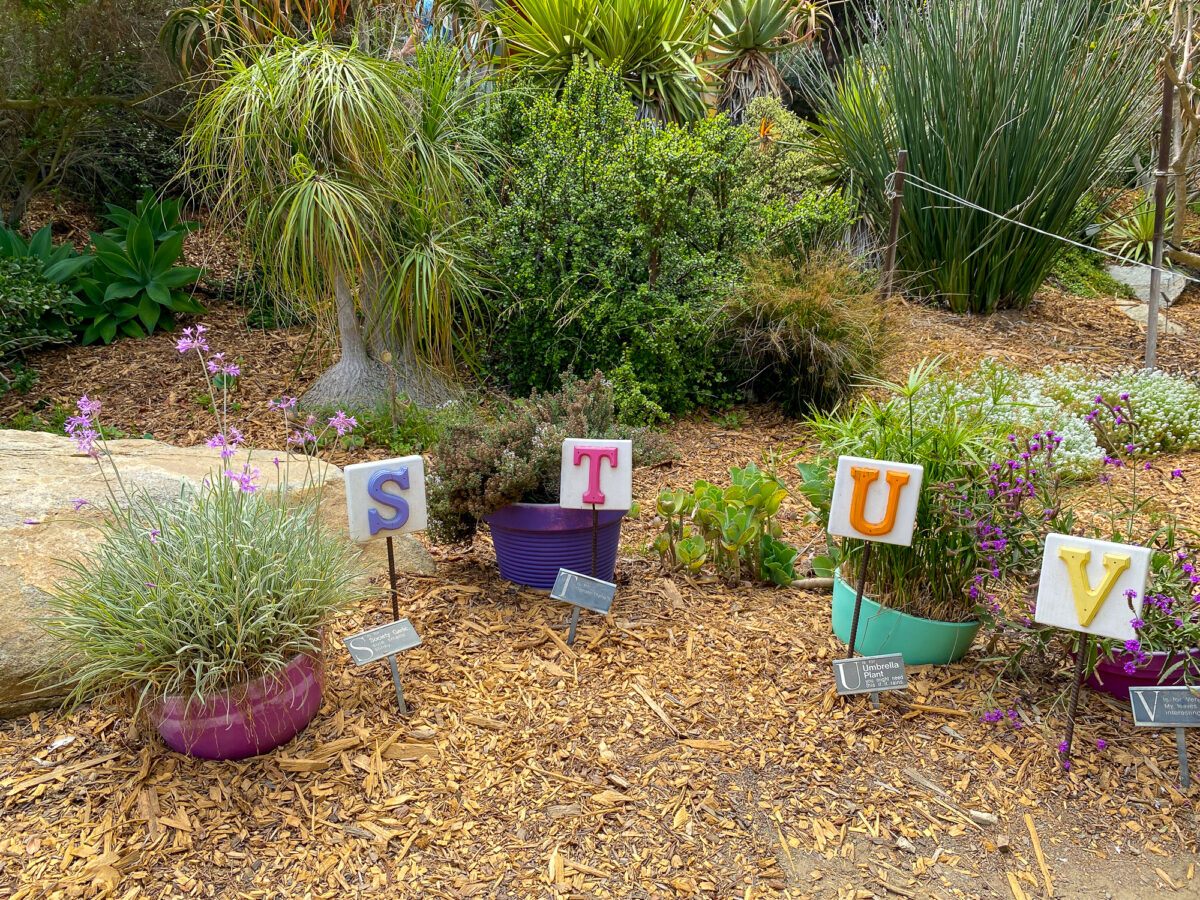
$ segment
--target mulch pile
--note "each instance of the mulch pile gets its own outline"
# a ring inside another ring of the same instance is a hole
[[[1062,659],[1031,659],[1024,679],[1003,679],[984,639],[961,665],[910,669],[910,690],[884,695],[878,711],[863,697],[843,702],[834,695],[829,662],[845,651],[830,633],[828,594],[668,577],[644,549],[654,533],[653,498],[662,486],[726,479],[725,469],[804,447],[804,428],[770,410],[752,409],[675,424],[681,460],[636,473],[635,492],[644,512],[625,528],[614,611],[607,619],[585,614],[575,647],[563,643],[565,607],[499,580],[486,536],[464,549],[434,548],[438,577],[403,579],[402,608],[425,641],[400,661],[412,716],[400,718],[385,665],[352,668],[339,639],[388,618],[385,591],[331,634],[325,706],[313,724],[289,745],[263,758],[237,763],[201,762],[176,755],[115,711],[91,707],[24,717],[0,725],[0,895],[19,897],[691,897],[994,897],[1194,894],[1200,788],[1180,789],[1172,734],[1133,729],[1128,708],[1084,691],[1073,767],[1063,773],[1056,756],[1069,671]],[[900,345],[887,370],[897,377],[918,357],[942,351],[964,365],[993,354],[1030,367],[1069,358],[1107,368],[1138,360],[1140,332],[1107,315],[1105,302],[1043,299],[1028,316],[965,321],[917,306],[898,306]],[[109,424],[185,445],[205,439],[209,420],[195,398],[202,384],[163,336],[101,349],[60,349],[40,357],[41,383],[21,405],[71,402],[84,391],[103,400]],[[239,341],[247,375],[241,391],[253,443],[278,444],[274,420],[253,412],[269,397],[296,392],[320,369],[318,353],[302,363],[306,331],[249,332],[233,307],[207,317],[215,350]],[[815,537],[796,500],[782,519],[792,541],[807,546]],[[1187,341],[1164,338],[1163,361],[1182,369],[1196,367]],[[1016,709],[1019,723],[984,723],[982,713]],[[1200,455],[1168,461],[1200,476]],[[1192,513],[1187,493],[1170,498]]]

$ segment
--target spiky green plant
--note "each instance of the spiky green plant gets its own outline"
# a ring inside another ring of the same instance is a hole
[[[1124,257],[1139,262],[1148,263],[1152,260],[1155,208],[1152,194],[1141,197],[1127,212],[1115,216],[1104,228],[1103,237],[1107,248]],[[1170,232],[1174,219],[1173,204],[1168,197],[1165,213],[1164,232]]]
[[[890,203],[886,187],[900,148],[907,149],[910,179],[904,194],[898,258],[916,291],[945,302],[954,310],[982,313],[1027,305],[1052,265],[1061,244],[1022,225],[1066,235],[1079,199],[1107,175],[1115,144],[1134,134],[1155,71],[1153,38],[1136,18],[1112,16],[1089,0],[934,0],[923,6],[894,0],[881,6],[882,27],[877,44],[858,48],[857,61],[835,76],[814,68],[825,146],[847,171],[879,233],[886,231]],[[924,184],[933,184],[987,211],[931,196]]]
[[[515,0],[497,5],[491,19],[502,37],[503,51],[497,62],[503,68],[519,71],[558,89],[577,62],[596,68],[619,67],[624,85],[632,92],[641,114],[669,121],[687,121],[704,117],[705,107],[702,98],[704,72],[697,60],[705,50],[709,34],[708,4],[682,0]]]
[[[281,38],[249,54],[225,55],[216,63],[217,85],[199,98],[185,142],[185,167],[220,220],[236,227],[273,290],[315,308],[335,312],[342,358],[311,387],[304,400],[313,404],[374,403],[387,394],[391,377],[384,362],[400,367],[400,389],[418,401],[442,399],[446,385],[437,372],[449,368],[469,331],[479,288],[463,244],[467,200],[480,188],[479,166],[487,149],[474,127],[476,94],[460,72],[453,49],[435,44],[420,47],[411,66],[375,58],[327,41]]]
[[[771,58],[772,54],[788,45],[796,13],[795,0],[724,0],[713,12],[712,62],[722,81],[720,108],[736,122],[742,122],[746,108],[753,99],[760,96],[785,97],[787,89],[779,72]]]

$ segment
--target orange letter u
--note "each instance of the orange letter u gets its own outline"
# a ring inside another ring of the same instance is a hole
[[[885,479],[889,490],[886,510],[880,522],[871,523],[866,520],[865,510],[868,493],[871,484],[876,481],[880,473],[878,469],[866,467],[851,467],[850,473],[854,483],[849,518],[851,526],[862,534],[873,537],[878,537],[889,533],[895,525],[901,490],[909,481],[909,473],[897,470],[888,471]]]

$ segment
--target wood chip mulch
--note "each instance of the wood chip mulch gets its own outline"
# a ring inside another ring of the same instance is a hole
[[[1064,774],[1056,757],[1069,669],[1063,659],[1032,660],[1024,678],[998,679],[1006,647],[981,641],[963,664],[910,669],[910,690],[883,696],[881,709],[834,696],[829,662],[844,651],[830,632],[828,595],[668,577],[647,553],[654,497],[661,486],[725,479],[725,469],[804,446],[803,426],[756,407],[675,424],[681,460],[638,472],[634,488],[644,512],[625,529],[613,615],[585,617],[574,649],[563,644],[565,609],[536,593],[500,581],[486,535],[468,549],[434,548],[438,577],[404,579],[402,605],[425,642],[401,659],[411,717],[400,718],[384,666],[350,667],[339,638],[388,618],[385,591],[331,634],[325,705],[313,724],[290,744],[263,758],[234,763],[201,762],[175,755],[116,711],[92,707],[27,716],[0,724],[0,896],[33,897],[714,897],[1035,897],[1195,895],[1199,788],[1180,788],[1172,734],[1133,729],[1128,709],[1096,693],[1083,692],[1073,768]],[[965,364],[990,353],[1029,368],[1066,358],[1110,368],[1137,357],[1139,336],[1107,317],[1105,302],[1043,299],[1028,316],[967,322],[917,306],[899,306],[901,344],[887,371],[898,376],[918,356],[943,351]],[[208,418],[195,399],[200,383],[174,355],[170,335],[100,348],[54,350],[38,359],[43,381],[22,403],[70,402],[85,390],[104,401],[111,424],[186,445],[204,439]],[[242,340],[247,410],[269,397],[298,391],[320,368],[320,353],[300,365],[305,331],[252,332],[235,307],[213,309],[213,348]],[[1192,369],[1196,356],[1187,341],[1165,338],[1161,354],[1169,365]],[[795,500],[783,520],[791,540],[808,547],[815,538]],[[1017,710],[1020,727],[979,718],[993,708]],[[250,428],[251,440],[278,443],[267,418]],[[1169,461],[1200,477],[1200,454]],[[1186,492],[1169,494],[1169,502],[1195,518]]]

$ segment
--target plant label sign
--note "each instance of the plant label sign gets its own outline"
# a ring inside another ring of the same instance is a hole
[[[409,620],[405,618],[359,633],[343,640],[356,666],[362,666],[387,657],[399,708],[402,716],[408,713],[397,662],[396,653],[421,645],[421,640]]]
[[[357,542],[367,542],[377,537],[426,530],[427,514],[423,457],[417,455],[386,460],[348,465],[344,471],[350,537]]]
[[[907,676],[901,653],[876,656],[856,657],[833,661],[836,691],[840,695],[850,695],[904,689],[908,686]]]
[[[1191,786],[1186,743],[1186,729],[1190,727],[1200,727],[1200,691],[1186,686],[1159,686],[1155,687],[1130,687],[1130,697],[1135,726],[1175,728],[1181,783],[1184,788]]]
[[[550,597],[602,615],[608,615],[617,589],[615,584],[562,568],[558,572],[555,583],[550,593]]]
[[[875,542],[906,546],[911,545],[924,468],[918,465],[846,456],[841,456],[838,461],[828,527],[829,535],[854,538]]]
[[[1046,538],[1034,618],[1036,622],[1086,634],[1122,640],[1136,639],[1137,634],[1130,621],[1140,616],[1148,576],[1151,552],[1148,548],[1050,533]]]
[[[563,441],[560,480],[560,506],[564,508],[604,510],[629,510],[632,506],[632,489],[633,453],[631,440],[597,440],[569,438]]]
[[[355,665],[363,666],[385,657],[419,646],[422,642],[409,620],[405,618],[397,621],[388,623],[344,639],[345,643]]]
[[[1158,686],[1154,687],[1130,687],[1130,697],[1135,725],[1143,727],[1200,727],[1200,690],[1195,691],[1187,686]]]

